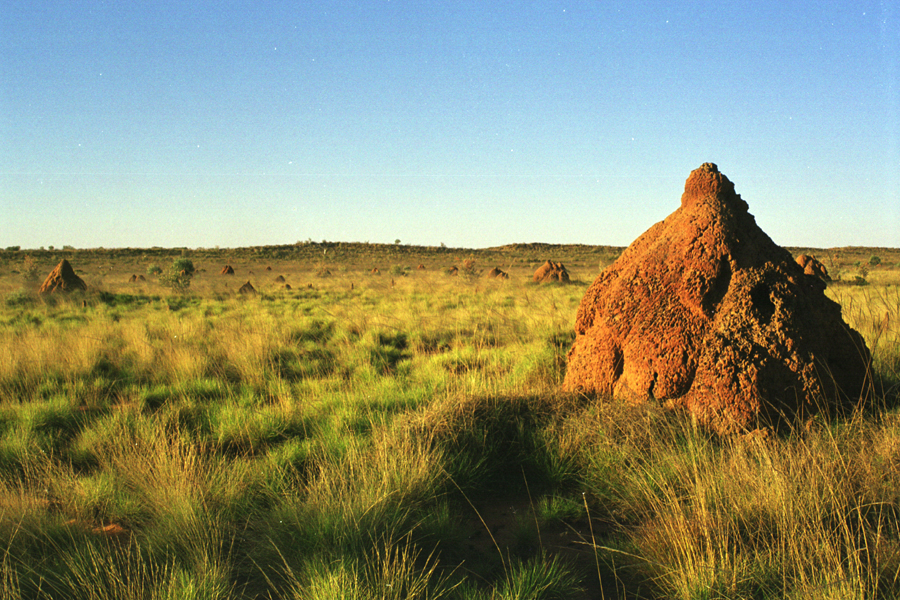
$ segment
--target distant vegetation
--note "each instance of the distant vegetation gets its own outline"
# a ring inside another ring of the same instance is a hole
[[[827,291],[873,351],[872,382],[852,418],[811,417],[780,438],[761,430],[730,438],[713,437],[682,415],[654,406],[630,406],[560,393],[576,310],[587,285],[622,252],[622,248],[521,244],[481,250],[309,242],[295,245],[226,250],[142,249],[0,251],[0,597],[98,599],[193,598],[459,598],[868,598],[900,596],[900,267],[900,250],[879,248],[791,249],[818,256],[834,278]],[[61,258],[67,258],[89,287],[85,294],[39,297],[33,291]],[[548,258],[566,264],[573,284],[533,285],[530,274]],[[482,275],[495,266],[510,274],[510,280],[488,280]],[[243,298],[236,289],[249,279],[259,294]],[[166,277],[184,272],[190,285],[168,285]],[[865,286],[850,285],[866,265]],[[236,277],[219,275],[225,263],[234,266]]]

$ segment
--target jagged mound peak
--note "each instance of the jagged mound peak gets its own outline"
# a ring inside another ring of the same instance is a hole
[[[715,201],[722,204],[734,205],[746,210],[747,206],[736,193],[734,185],[726,176],[719,171],[716,164],[708,162],[702,164],[699,168],[692,171],[685,183],[684,192],[681,199],[681,206],[686,209],[690,208],[699,202],[705,200]]]

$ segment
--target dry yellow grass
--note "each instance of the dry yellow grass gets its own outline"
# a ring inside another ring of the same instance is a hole
[[[35,599],[45,592],[75,598],[218,597],[310,597],[354,590],[358,598],[380,597],[389,589],[415,590],[419,597],[541,597],[527,582],[547,583],[543,597],[611,597],[764,598],[897,597],[900,568],[900,425],[896,410],[900,369],[900,271],[884,264],[868,271],[869,286],[831,285],[828,291],[872,348],[879,385],[872,406],[842,421],[816,417],[782,437],[716,438],[696,428],[689,418],[646,407],[592,401],[558,393],[578,301],[601,264],[598,255],[559,256],[580,282],[569,286],[534,286],[529,279],[539,257],[504,257],[509,282],[447,276],[436,267],[451,257],[435,256],[424,273],[399,259],[380,262],[382,276],[368,275],[374,261],[331,258],[332,247],[320,261],[194,256],[198,273],[184,294],[152,282],[127,283],[160,257],[117,262],[98,254],[78,265],[93,291],[78,297],[39,299],[21,293],[22,275],[0,271],[0,546],[0,596]],[[479,532],[471,508],[495,508],[496,497],[520,507],[570,507],[554,517],[582,537],[565,563],[537,548],[548,540],[527,529],[563,527],[534,508],[526,519],[485,520],[499,539],[524,540],[481,554],[466,555]],[[98,533],[114,523],[125,530],[122,546]],[[260,294],[241,298],[235,290],[249,278]],[[227,261],[239,272],[233,279],[217,273]],[[320,267],[329,267],[331,277],[316,277]],[[273,280],[283,274],[291,291]]]

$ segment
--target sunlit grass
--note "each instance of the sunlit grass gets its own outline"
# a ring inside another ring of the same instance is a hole
[[[762,598],[897,597],[900,579],[900,426],[896,411],[900,370],[900,289],[885,266],[871,272],[868,286],[833,285],[827,290],[873,350],[872,406],[842,420],[813,419],[780,437],[715,438],[682,415],[560,394],[576,307],[599,262],[580,258],[583,281],[567,286],[537,286],[530,282],[531,265],[513,266],[509,281],[447,276],[440,269],[446,257],[419,271],[398,259],[374,276],[359,264],[305,264],[232,260],[238,276],[220,276],[220,265],[195,261],[200,270],[185,294],[173,293],[152,280],[128,285],[127,274],[146,272],[146,264],[85,266],[96,289],[78,297],[43,299],[20,292],[20,280],[0,279],[0,423],[0,596],[12,598],[579,598],[583,597]],[[528,508],[503,518],[488,516],[500,502]],[[576,541],[563,550],[553,545],[550,532],[567,531]],[[249,278],[260,293],[253,297],[238,296],[237,287]],[[292,289],[273,279],[282,274]]]

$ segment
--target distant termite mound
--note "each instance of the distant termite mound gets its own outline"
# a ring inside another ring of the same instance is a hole
[[[713,164],[707,163],[689,174],[679,209],[644,233],[610,266],[599,275],[585,293],[576,316],[576,339],[569,353],[564,388],[632,401],[656,401],[670,407],[684,408],[709,427],[722,433],[781,423],[783,417],[808,414],[823,406],[840,407],[859,398],[865,387],[870,355],[863,338],[842,320],[840,306],[824,295],[825,284],[817,277],[806,275],[790,253],[773,242],[760,228],[732,184]]]
[[[509,274],[503,271],[497,267],[493,267],[485,276],[490,279],[509,279]]]
[[[257,293],[256,289],[252,285],[249,280],[238,289],[239,293],[247,295],[253,295]]]
[[[563,264],[547,260],[543,265],[536,270],[533,276],[533,281],[537,283],[541,283],[558,282],[565,283],[570,281],[569,274]]]
[[[74,270],[66,259],[63,259],[51,272],[38,290],[38,294],[47,294],[61,292],[70,292],[78,290],[83,291],[87,289],[87,285],[80,277],[75,274]]]
[[[224,266],[219,274],[226,275],[235,275],[235,272],[232,266],[228,265]]]
[[[805,274],[815,276],[826,282],[832,281],[825,266],[813,256],[802,254],[797,257],[796,261],[803,270]]]

